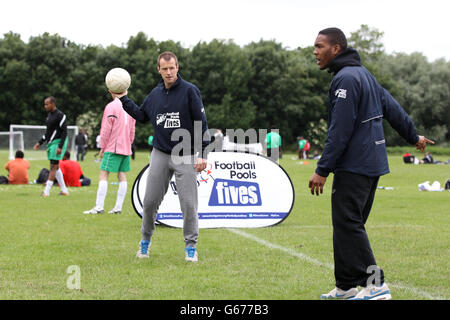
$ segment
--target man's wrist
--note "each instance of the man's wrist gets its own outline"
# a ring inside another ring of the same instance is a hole
[[[315,173],[319,175],[319,176],[326,177],[324,178],[328,177],[329,173],[329,172],[319,167],[317,167],[315,171]]]

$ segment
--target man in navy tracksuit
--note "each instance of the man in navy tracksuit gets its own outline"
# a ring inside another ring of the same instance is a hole
[[[126,96],[127,92],[117,95],[122,102],[124,110],[138,121],[143,123],[151,121],[155,131],[152,153],[143,206],[143,212],[141,232],[142,236],[137,257],[142,258],[148,258],[151,239],[154,232],[157,211],[167,191],[171,178],[175,174],[178,195],[183,216],[183,232],[185,243],[185,260],[195,262],[199,259],[196,247],[198,235],[198,214],[197,173],[206,168],[206,157],[205,150],[210,142],[208,127],[205,113],[199,89],[194,85],[182,79],[178,72],[178,59],[172,52],[164,52],[157,58],[158,70],[162,77],[162,81],[156,86],[146,98],[140,108]]]
[[[384,273],[376,264],[364,226],[369,215],[380,175],[388,174],[389,169],[382,121],[384,117],[398,133],[409,143],[414,145],[423,152],[427,143],[435,143],[425,137],[417,135],[413,122],[395,99],[380,85],[372,74],[362,66],[358,52],[351,48],[347,48],[347,40],[342,31],[336,28],[330,28],[320,31],[316,39],[314,54],[321,70],[327,69],[334,74],[329,91],[328,122],[328,133],[322,157],[318,162],[316,170],[308,183],[312,193],[321,194],[328,174],[333,171],[332,200],[333,243],[335,268],[336,288],[320,297],[326,299],[350,298],[359,299],[391,299],[390,290],[384,282]],[[358,292],[358,285],[364,288]]]

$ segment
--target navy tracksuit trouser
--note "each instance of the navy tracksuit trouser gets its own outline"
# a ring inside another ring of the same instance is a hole
[[[376,266],[376,263],[365,228],[365,224],[368,218],[374,200],[375,192],[377,188],[379,177],[372,177],[346,172],[336,172],[334,176],[332,190],[332,211],[333,239],[335,270],[336,287],[345,290],[355,287],[360,286],[364,287],[371,283],[380,284],[384,283],[384,274],[382,270]]]

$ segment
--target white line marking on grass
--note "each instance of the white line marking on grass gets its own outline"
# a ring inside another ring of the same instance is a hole
[[[297,252],[294,250],[278,245],[257,237],[239,229],[226,228],[227,230],[233,233],[254,241],[269,248],[279,250],[289,254],[290,255],[298,258],[305,261],[321,267],[326,267],[327,269],[334,270],[334,264],[324,263],[320,261],[302,253]],[[434,300],[446,300],[446,298],[435,296],[423,290],[417,289],[416,288],[398,283],[389,283],[390,286],[398,289],[408,291],[418,296],[421,296],[427,299]]]
[[[320,262],[320,261],[310,257],[302,253],[297,252],[291,249],[280,246],[269,242],[247,233],[241,230],[235,229],[228,229],[229,231],[239,235],[245,237],[265,246],[273,249],[277,249],[281,251],[285,252],[291,255],[306,261],[318,266],[322,266],[327,268],[330,269],[334,269],[334,266],[332,264]]]
[[[416,295],[421,296],[427,299],[432,300],[448,300],[442,297],[432,295],[427,292],[405,285],[398,283],[389,283],[389,286],[393,287],[401,290],[408,291]]]

